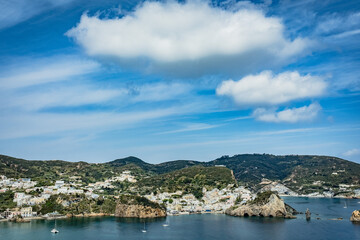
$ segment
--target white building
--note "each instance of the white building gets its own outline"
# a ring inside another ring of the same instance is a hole
[[[55,182],[55,187],[59,188],[63,186],[64,185],[64,181],[60,180],[59,180]]]

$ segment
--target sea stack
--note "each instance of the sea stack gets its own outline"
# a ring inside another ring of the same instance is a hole
[[[262,192],[264,193],[259,193],[257,197],[253,200],[249,201],[243,205],[236,205],[226,210],[225,213],[232,216],[240,216],[244,217],[249,216],[274,217],[289,218],[295,218],[291,212],[297,213],[295,212],[297,211],[289,206],[286,206],[282,199],[276,194],[272,192]],[[292,212],[287,210],[292,209]]]
[[[307,209],[305,213],[306,217],[306,219],[308,222],[311,218],[311,213],[309,209]]]
[[[357,210],[353,211],[351,218],[350,216],[350,221],[355,222],[360,222],[360,210]]]

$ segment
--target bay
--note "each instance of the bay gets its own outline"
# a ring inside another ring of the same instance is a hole
[[[312,213],[311,221],[306,221],[304,215],[297,215],[297,219],[286,219],[251,217],[244,218],[227,216],[222,214],[209,214],[170,216],[166,218],[145,220],[146,234],[141,231],[144,227],[144,220],[109,217],[93,218],[77,218],[56,220],[56,227],[60,232],[53,235],[50,231],[54,226],[54,220],[37,220],[30,223],[20,223],[0,222],[0,240],[42,240],[49,239],[60,240],[71,239],[80,240],[84,239],[95,240],[100,239],[104,240],[125,239],[184,239],[188,240],[209,239],[296,239],[360,239],[360,224],[354,224],[349,221],[352,211],[360,208],[360,200],[352,199],[301,198],[289,197],[284,197],[285,202],[289,204],[299,211],[305,212],[308,207]],[[344,220],[332,220],[340,217]],[[166,228],[163,223],[170,223]]]

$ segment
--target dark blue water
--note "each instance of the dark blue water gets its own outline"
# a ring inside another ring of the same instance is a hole
[[[252,217],[248,218],[232,217],[220,214],[187,215],[167,217],[170,227],[162,227],[167,219],[146,220],[147,233],[141,233],[144,225],[142,220],[132,219],[124,219],[111,217],[95,218],[80,218],[57,220],[57,228],[61,232],[55,235],[49,232],[54,226],[54,221],[39,220],[28,223],[0,223],[0,239],[32,240],[53,239],[59,240],[70,239],[80,240],[84,239],[95,240],[101,239],[105,240],[122,239],[184,239],[188,240],[211,239],[219,239],[223,240],[232,239],[296,239],[360,239],[360,224],[352,224],[349,220],[352,211],[360,208],[359,200],[329,199],[285,198],[285,201],[300,211],[305,211],[308,207],[312,213],[312,220],[307,222],[302,214],[296,219],[281,219]],[[345,220],[338,221],[329,219],[343,217]],[[347,208],[344,208],[346,202]]]

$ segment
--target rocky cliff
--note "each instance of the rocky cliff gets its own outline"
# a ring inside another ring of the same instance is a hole
[[[350,216],[350,221],[355,222],[360,222],[360,210],[357,210],[353,211],[351,218]]]
[[[226,215],[237,216],[256,216],[271,217],[294,218],[292,212],[297,212],[292,207],[293,211],[289,211],[289,206],[287,207],[281,198],[277,195],[273,193],[269,192],[270,193],[263,193],[259,194],[255,200],[249,202],[244,205],[236,205],[226,210]]]
[[[153,208],[148,206],[136,205],[118,204],[116,208],[115,215],[117,217],[141,218],[148,218],[165,217],[167,212],[163,209],[159,208]]]
[[[143,197],[137,196],[124,195],[120,196],[119,200],[116,206],[115,215],[117,217],[143,218],[147,218],[164,217],[166,216],[166,208],[162,206]]]

